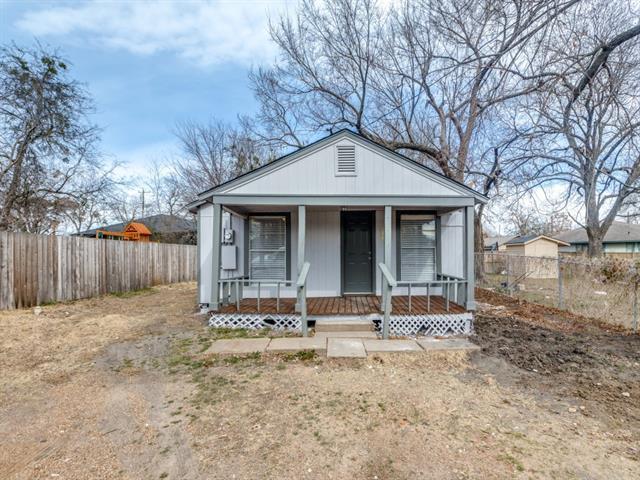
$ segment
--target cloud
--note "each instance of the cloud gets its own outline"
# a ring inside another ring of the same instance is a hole
[[[108,153],[107,158],[117,160],[122,164],[115,171],[116,176],[131,179],[147,177],[150,172],[151,162],[156,161],[162,164],[176,154],[178,150],[177,141],[172,138],[149,142]]]
[[[41,9],[27,11],[16,22],[17,27],[37,37],[67,38],[76,41],[95,43],[107,48],[124,50],[137,55],[152,55],[162,53],[172,53],[205,67],[226,63],[253,64],[272,60],[276,53],[275,45],[271,42],[268,32],[268,17],[285,11],[290,2],[229,2],[152,0],[148,1],[94,1],[81,3],[49,5]]]

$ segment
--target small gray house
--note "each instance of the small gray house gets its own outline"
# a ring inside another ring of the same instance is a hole
[[[424,166],[348,130],[342,130],[241,176],[201,193],[188,207],[198,218],[199,278],[199,304],[210,312],[213,325],[301,329],[306,336],[308,323],[324,316],[358,317],[373,322],[384,334],[445,334],[470,333],[474,303],[474,276],[473,231],[474,205],[488,201],[483,195]]]

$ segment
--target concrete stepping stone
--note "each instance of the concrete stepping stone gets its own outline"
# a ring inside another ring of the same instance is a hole
[[[321,332],[316,331],[315,336],[317,338],[359,338],[376,339],[377,335],[376,332],[370,331],[319,331]]]
[[[246,338],[244,339],[226,339],[214,341],[206,353],[223,354],[243,354],[259,352],[264,352],[272,339],[268,338]]]
[[[421,352],[424,350],[413,340],[398,339],[396,340],[364,340],[363,342],[367,353],[381,353],[404,352]]]
[[[474,344],[467,339],[457,338],[440,339],[434,338],[422,338],[415,341],[426,351],[436,351],[440,350],[447,351],[469,351],[480,350],[479,346]]]
[[[326,352],[327,346],[327,339],[322,337],[289,337],[287,338],[273,338],[267,348],[267,352],[286,352],[308,350],[313,350],[318,353],[322,353]]]
[[[362,339],[346,338],[328,338],[327,342],[327,357],[337,357],[360,358],[364,358],[367,356]]]

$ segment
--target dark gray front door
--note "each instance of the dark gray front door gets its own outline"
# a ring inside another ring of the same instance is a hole
[[[342,212],[342,257],[343,293],[373,293],[374,223],[374,212]]]

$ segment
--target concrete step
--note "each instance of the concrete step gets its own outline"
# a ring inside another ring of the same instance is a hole
[[[332,332],[331,331],[327,332],[316,332],[314,338],[349,338],[372,339],[377,339],[377,334],[373,331],[336,331]]]
[[[315,323],[315,328],[316,332],[328,332],[349,331],[353,332],[358,331],[374,331],[374,325],[372,320],[358,317],[331,317],[329,318],[317,319]]]
[[[350,338],[329,338],[327,346],[327,357],[333,357],[366,358],[367,354],[362,341],[363,340]]]

